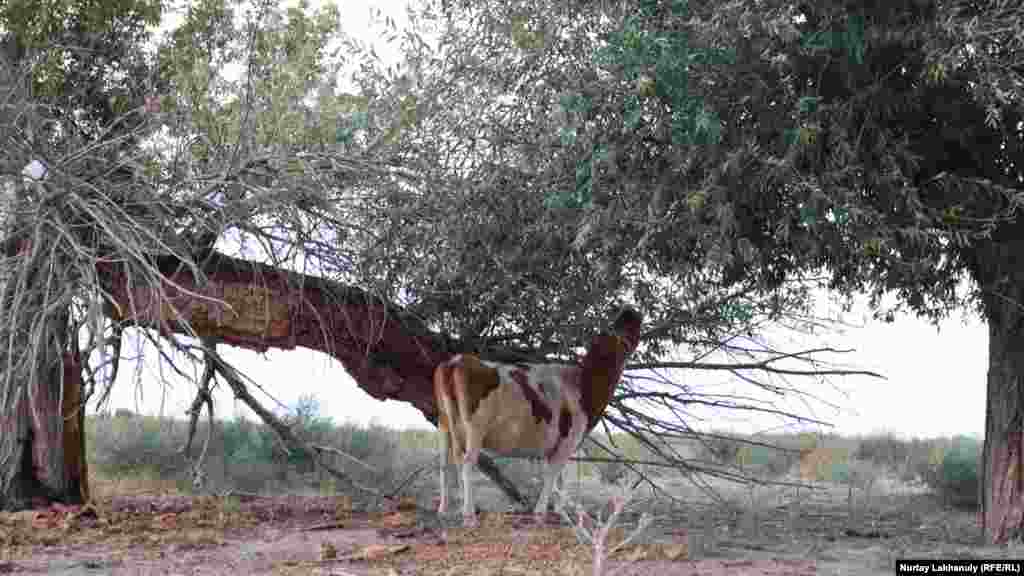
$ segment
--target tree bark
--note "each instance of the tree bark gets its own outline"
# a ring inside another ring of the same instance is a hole
[[[329,280],[279,269],[268,265],[228,257],[214,253],[202,263],[202,278],[196,278],[191,269],[172,257],[157,257],[157,265],[168,281],[161,286],[146,285],[128,275],[119,264],[99,264],[100,272],[115,305],[110,312],[116,322],[156,328],[165,334],[178,333],[214,338],[223,343],[259,351],[275,348],[289,350],[299,346],[324,352],[336,358],[362,389],[374,398],[409,401],[431,421],[436,419],[431,375],[435,366],[454,351],[453,342],[431,331],[418,319],[371,293]]]
[[[85,420],[85,409],[82,386],[82,367],[77,357],[71,353],[65,353],[62,362],[62,389],[61,404],[62,426],[62,445],[64,457],[64,472],[66,487],[66,500],[70,503],[83,503],[89,501],[90,495],[86,455]]]
[[[990,350],[987,392],[986,423],[983,466],[983,476],[981,480],[982,524],[986,542],[1000,543],[1019,540],[1024,534],[1024,438],[1021,434],[1024,415],[1024,333],[1021,329],[1022,314],[1015,309],[1016,305],[1006,304],[999,316],[989,319]]]
[[[1024,269],[1019,266],[1019,254],[1024,253],[1024,222],[1016,222],[996,230],[988,243],[981,244],[965,254],[973,277],[979,287],[984,315],[989,325],[989,365],[987,379],[985,434],[979,484],[981,508],[979,518],[985,542],[992,544],[1021,539],[1024,534],[1024,439],[1024,336]]]
[[[69,504],[80,504],[88,500],[88,477],[85,455],[84,412],[81,408],[81,367],[70,353],[55,356],[47,345],[41,358],[35,359],[39,366],[37,379],[16,386],[19,390],[11,411],[0,418],[0,509],[18,509],[31,506],[33,501],[42,502],[58,501]]]

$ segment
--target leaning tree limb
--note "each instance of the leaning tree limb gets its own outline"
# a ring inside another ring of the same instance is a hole
[[[418,317],[363,289],[261,263],[234,258],[213,251],[200,264],[186,263],[172,253],[152,256],[154,267],[159,271],[160,283],[138,281],[129,267],[115,262],[97,262],[96,267],[111,305],[104,308],[120,326],[133,325],[158,329],[161,334],[182,333],[261,352],[273,348],[288,350],[300,347],[322,351],[337,359],[361,389],[374,398],[406,401],[418,409],[430,423],[437,423],[432,381],[433,368],[448,356],[462,351],[460,343],[428,329]],[[528,501],[485,454],[479,461],[479,467],[513,502],[525,507]],[[218,371],[233,388],[242,381],[239,374],[220,359]],[[284,426],[268,410],[254,410],[274,429]]]

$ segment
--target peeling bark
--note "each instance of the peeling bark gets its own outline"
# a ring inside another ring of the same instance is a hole
[[[215,338],[224,343],[258,351],[274,348],[289,350],[299,346],[324,352],[336,358],[362,389],[374,398],[409,401],[431,421],[435,420],[431,379],[433,368],[451,353],[451,343],[396,307],[363,290],[316,277],[290,272],[266,265],[214,254],[203,265],[204,278],[197,279],[190,269],[171,257],[161,257],[157,263],[169,281],[162,288],[168,298],[162,303],[156,287],[132,284],[119,266],[111,264],[99,267],[116,305],[112,312],[118,321],[158,328],[165,333],[175,332]]]
[[[13,443],[4,447],[5,458],[13,458],[17,463],[4,472],[11,474],[11,480],[0,495],[0,508],[16,509],[26,507],[34,500],[63,502],[69,504],[81,504],[89,499],[88,471],[85,456],[84,412],[81,408],[82,390],[81,367],[71,354],[65,354],[42,369],[39,381],[26,383],[11,413],[0,419],[0,434]]]
[[[82,391],[82,367],[73,354],[64,354],[62,365],[63,372],[61,407],[62,423],[62,440],[64,459],[64,473],[69,503],[83,503],[88,501],[90,496],[87,461],[86,459],[84,418],[85,410]]]

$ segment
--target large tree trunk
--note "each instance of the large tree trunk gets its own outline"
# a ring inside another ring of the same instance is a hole
[[[1019,262],[1019,255],[1024,252],[1024,222],[1020,221],[997,228],[989,242],[980,243],[964,255],[970,263],[971,273],[980,290],[984,313],[989,327],[989,365],[987,381],[985,437],[979,490],[981,503],[980,520],[984,540],[988,543],[1002,543],[1012,540],[1020,540],[1024,533],[1024,430],[1024,307],[1024,271]]]
[[[996,543],[1021,539],[1024,534],[1024,438],[1021,433],[1024,420],[1024,329],[1021,324],[1024,316],[1017,308],[1021,299],[1003,304],[1000,313],[989,317],[990,352],[989,363],[983,472],[981,483],[982,501],[982,523],[986,541]]]
[[[1019,262],[1019,256],[1024,250],[1024,221],[1002,226],[994,232],[991,242],[980,245],[966,255],[972,260],[971,271],[981,290],[984,313],[989,326],[989,363],[986,404],[986,423],[980,492],[982,508],[980,517],[985,542],[998,543],[1021,539],[1024,534],[1024,433],[1024,307],[1024,271]]]
[[[85,455],[84,412],[81,408],[81,367],[71,354],[55,355],[52,347],[46,346],[40,358],[35,359],[38,364],[37,379],[14,386],[17,391],[12,410],[0,417],[0,461],[7,463],[0,471],[0,508],[20,509],[39,502],[57,501],[71,504],[81,504],[89,498]]]

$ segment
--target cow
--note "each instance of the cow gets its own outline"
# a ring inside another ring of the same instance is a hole
[[[534,511],[539,521],[545,516],[554,482],[580,443],[600,419],[622,375],[627,359],[639,342],[642,317],[637,311],[627,308],[619,313],[611,332],[593,338],[581,364],[503,364],[485,361],[472,354],[460,354],[439,365],[434,371],[434,389],[441,440],[439,514],[447,513],[448,495],[447,468],[448,462],[461,464],[461,478],[463,490],[463,521],[468,527],[476,524],[471,476],[482,449],[500,456],[538,457],[544,460],[543,487]]]

